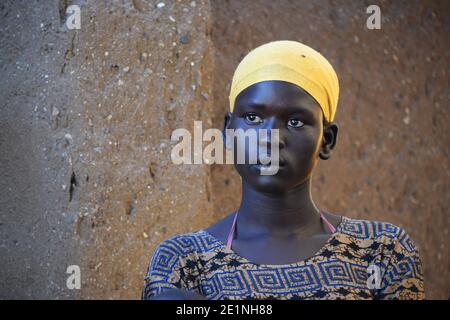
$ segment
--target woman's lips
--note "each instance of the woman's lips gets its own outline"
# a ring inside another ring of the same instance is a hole
[[[250,170],[251,170],[260,175],[262,175],[260,174],[272,176],[277,174],[282,171],[286,171],[285,162],[278,164],[278,166],[274,166],[276,165],[271,163],[265,164],[260,163],[252,164],[250,166]],[[263,169],[264,171],[266,173],[263,173]]]
[[[262,167],[268,167],[272,165],[272,161],[268,161],[270,162],[266,164],[261,163],[258,158],[256,165]],[[281,167],[285,165],[286,161],[284,159],[280,158],[278,164],[279,167]]]

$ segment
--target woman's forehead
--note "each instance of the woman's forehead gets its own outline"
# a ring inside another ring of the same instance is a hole
[[[286,109],[310,112],[314,114],[322,112],[320,106],[312,96],[302,88],[294,84],[288,82],[275,80],[270,80],[254,84],[241,92],[237,97],[235,103],[235,107],[241,110],[244,108],[259,108],[264,109],[271,108],[276,108],[280,110],[286,110]]]

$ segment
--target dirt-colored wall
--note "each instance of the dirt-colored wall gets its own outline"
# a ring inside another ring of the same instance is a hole
[[[183,166],[173,165],[170,156],[172,131],[177,128],[192,130],[194,120],[202,120],[205,127],[210,123],[213,60],[211,54],[209,1],[165,1],[165,7],[158,7],[156,1],[135,0],[131,1],[35,1],[8,1],[0,6],[2,38],[1,129],[1,262],[0,297],[5,298],[139,298],[149,257],[157,243],[175,233],[197,229],[213,222],[211,214],[209,166]],[[81,30],[68,30],[60,15],[70,3],[81,7]],[[73,264],[81,266],[81,291],[69,291],[66,286],[66,267]]]
[[[432,298],[449,297],[449,255],[445,245],[448,235],[447,197],[449,168],[447,142],[449,136],[444,109],[448,104],[448,23],[446,2],[379,2],[382,12],[382,30],[365,29],[367,3],[340,1],[145,1],[2,1],[0,5],[0,66],[2,74],[0,85],[0,205],[0,298],[139,298],[143,276],[150,255],[157,244],[171,235],[200,229],[236,209],[240,199],[239,178],[230,166],[173,165],[170,158],[172,130],[184,127],[193,132],[193,120],[202,120],[204,128],[222,126],[232,72],[245,53],[263,42],[282,38],[302,41],[321,51],[335,66],[341,83],[341,97],[336,119],[340,129],[336,153],[316,169],[313,197],[320,208],[352,217],[387,220],[406,228],[420,248],[424,265],[427,295]],[[80,30],[68,30],[64,23],[64,10],[70,4],[80,5],[82,17]],[[73,264],[81,266],[82,290],[68,290],[66,268]]]

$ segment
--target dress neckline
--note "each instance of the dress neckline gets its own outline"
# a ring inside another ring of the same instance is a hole
[[[319,256],[330,246],[333,241],[341,231],[348,219],[347,217],[341,215],[341,220],[339,224],[335,228],[331,235],[318,251],[312,255],[306,258],[292,263],[284,264],[262,264],[253,262],[237,253],[233,249],[217,238],[204,229],[200,230],[220,244],[219,248],[225,252],[232,254],[244,263],[256,266],[260,268],[272,268],[289,267],[296,266],[304,264],[318,256]]]

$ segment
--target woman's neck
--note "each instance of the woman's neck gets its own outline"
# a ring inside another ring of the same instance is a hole
[[[236,228],[236,233],[242,230],[240,237],[248,238],[259,237],[268,237],[308,236],[319,232],[323,229],[321,224],[319,210],[315,205],[311,197],[311,177],[305,181],[305,182],[289,192],[284,194],[269,194],[258,191],[242,180],[242,198],[239,210],[238,226]]]

